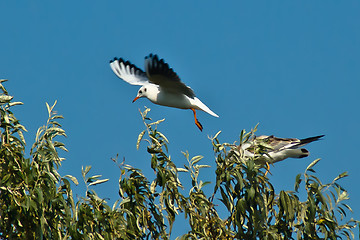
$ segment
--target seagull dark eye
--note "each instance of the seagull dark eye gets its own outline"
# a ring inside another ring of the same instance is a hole
[[[146,90],[148,89],[144,88],[144,92],[146,92]]]
[[[139,90],[139,94],[142,94],[142,92],[143,91]]]

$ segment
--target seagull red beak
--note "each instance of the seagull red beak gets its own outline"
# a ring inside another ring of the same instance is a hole
[[[133,103],[138,99],[139,99],[138,95],[137,98],[136,96],[132,102]]]

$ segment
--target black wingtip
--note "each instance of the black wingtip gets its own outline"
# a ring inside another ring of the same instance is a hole
[[[153,59],[154,59],[158,61],[159,59],[157,54],[150,53],[148,56],[145,56],[145,59],[150,59],[148,58]]]
[[[321,140],[321,138],[322,138],[326,135],[318,135],[320,136],[310,137],[313,139],[317,140]]]
[[[171,77],[178,78],[179,78],[174,71],[169,65],[170,64],[166,63],[164,59],[160,59],[157,54],[153,54],[151,53],[144,59],[150,59],[149,66],[148,71],[149,69],[149,74],[156,74],[161,73],[165,75],[171,75]]]
[[[117,61],[120,63],[121,62],[127,65],[133,65],[128,61],[126,61],[122,58],[113,57],[115,58],[111,60],[110,59],[110,63]]]
[[[116,57],[113,58],[115,59],[110,60],[110,63],[117,61],[119,59]]]
[[[314,141],[321,140],[321,138],[325,136],[326,135],[318,135],[320,136],[311,137],[299,140],[301,141],[301,144],[309,143]]]

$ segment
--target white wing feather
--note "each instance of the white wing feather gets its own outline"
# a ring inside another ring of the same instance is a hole
[[[110,66],[114,73],[120,78],[128,83],[132,85],[143,85],[149,82],[149,81],[145,73],[134,65],[129,62],[124,62],[124,60],[115,58],[114,60],[110,62]]]

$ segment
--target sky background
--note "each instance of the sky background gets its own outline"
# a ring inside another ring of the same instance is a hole
[[[76,176],[81,184],[73,190],[80,197],[86,192],[81,177],[81,166],[92,165],[91,175],[101,174],[110,181],[94,188],[101,197],[108,198],[111,204],[118,199],[118,186],[119,170],[111,160],[116,154],[128,164],[141,169],[150,180],[154,178],[150,163],[150,157],[146,152],[146,142],[142,143],[140,150],[136,151],[136,142],[138,135],[144,128],[139,112],[145,106],[151,108],[150,116],[155,120],[166,118],[159,128],[170,141],[169,152],[176,165],[180,168],[187,162],[180,151],[189,151],[190,156],[203,155],[202,164],[210,164],[212,168],[203,172],[201,180],[214,182],[215,159],[209,137],[221,130],[220,141],[233,143],[238,140],[242,129],[249,130],[259,123],[258,134],[303,138],[325,134],[324,140],[309,145],[310,157],[302,159],[289,159],[272,166],[270,179],[277,193],[281,190],[293,190],[295,176],[300,173],[316,158],[322,159],[315,168],[318,177],[325,183],[329,182],[342,172],[348,171],[350,175],[339,183],[349,191],[351,200],[346,202],[354,209],[354,219],[360,219],[359,156],[356,151],[358,142],[360,117],[359,99],[360,79],[360,1],[253,1],[91,1],[64,1],[58,2],[0,1],[0,78],[10,79],[5,86],[15,101],[21,101],[25,104],[12,109],[28,130],[26,134],[28,153],[34,140],[37,128],[45,124],[47,119],[46,101],[51,104],[58,100],[56,110],[66,118],[61,122],[69,137],[63,140],[70,152],[60,154],[66,158],[59,171],[63,175],[70,174]],[[115,57],[123,57],[143,69],[144,57],[150,53],[154,53],[165,59],[185,83],[193,88],[198,98],[221,117],[217,119],[203,112],[198,112],[198,118],[205,129],[201,133],[195,125],[192,112],[155,105],[145,98],[131,103],[138,90],[138,86],[132,86],[116,77],[109,67],[109,61]],[[189,230],[181,219],[174,228],[173,238]],[[180,174],[180,178],[186,187],[191,187],[186,174]],[[206,190],[211,191],[213,186],[208,185]]]

